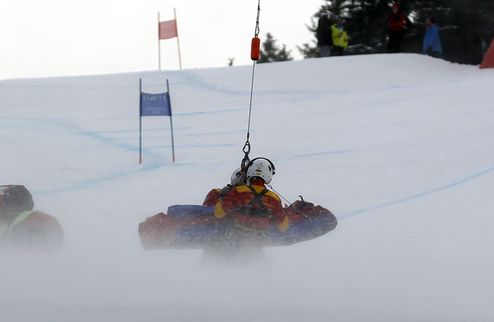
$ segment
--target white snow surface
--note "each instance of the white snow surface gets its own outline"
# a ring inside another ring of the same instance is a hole
[[[494,295],[494,233],[494,105],[493,100],[494,72],[417,55],[399,54],[332,58],[257,65],[251,130],[252,156],[266,156],[276,163],[277,171],[272,187],[287,199],[296,200],[298,195],[332,210],[339,219],[338,228],[323,237],[291,246],[267,249],[267,261],[235,265],[203,264],[200,250],[142,251],[137,232],[138,223],[174,204],[200,204],[210,188],[223,186],[240,162],[247,129],[251,66],[224,68],[60,78],[0,80],[0,163],[2,184],[24,184],[33,194],[36,208],[57,217],[65,229],[65,245],[61,252],[44,254],[6,249],[0,253],[0,320],[12,322],[133,321],[330,321],[334,322],[383,321],[494,321],[492,302]],[[163,117],[143,117],[143,165],[138,165],[138,78],[142,77],[144,92],[163,92],[168,77],[172,95],[177,162],[171,163],[169,118]]]

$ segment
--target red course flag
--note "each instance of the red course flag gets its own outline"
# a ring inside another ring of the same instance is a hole
[[[178,33],[177,29],[176,18],[175,20],[171,20],[159,22],[159,39],[168,39],[176,37],[178,37]]]

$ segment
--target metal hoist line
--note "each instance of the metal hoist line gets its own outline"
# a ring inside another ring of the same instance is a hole
[[[250,161],[249,154],[251,149],[250,138],[250,133],[252,113],[252,106],[254,85],[255,75],[255,71],[256,63],[260,57],[260,43],[259,34],[260,30],[259,26],[260,10],[260,0],[258,0],[257,16],[256,20],[255,33],[254,37],[251,42],[251,57],[253,64],[251,82],[250,98],[248,118],[248,125],[247,130],[246,141],[243,148],[244,156],[241,165],[241,169],[246,169]]]

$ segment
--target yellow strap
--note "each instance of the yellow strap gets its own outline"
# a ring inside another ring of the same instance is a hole
[[[266,194],[266,196],[269,196],[277,201],[281,201],[279,196],[275,193],[271,191],[268,191]]]
[[[246,192],[252,192],[250,187],[251,187],[258,193],[260,193],[267,188],[263,187],[265,186],[255,185],[248,186],[246,185],[236,186],[236,190],[241,193]]]
[[[277,226],[280,231],[282,232],[286,232],[288,230],[289,226],[290,225],[289,220],[287,216],[285,216],[282,222]]]
[[[24,211],[17,216],[11,224],[2,224],[0,227],[0,237],[7,233],[7,232],[11,230],[17,225],[27,219],[33,212],[34,211]]]
[[[218,201],[215,206],[214,213],[215,217],[220,219],[221,218],[225,217],[226,214],[221,204],[221,201]]]
[[[11,224],[9,228],[11,229],[15,226],[28,218],[33,212],[34,211],[25,211],[21,213],[20,213]]]

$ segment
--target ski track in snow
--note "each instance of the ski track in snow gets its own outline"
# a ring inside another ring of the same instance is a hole
[[[0,309],[7,320],[21,322],[110,321],[131,322],[150,315],[152,321],[181,320],[230,321],[367,321],[371,322],[392,321],[493,321],[492,308],[492,220],[491,181],[494,171],[494,152],[491,147],[493,110],[489,103],[494,74],[422,56],[400,54],[320,59],[260,66],[256,76],[255,99],[256,118],[256,147],[280,164],[280,184],[298,193],[312,183],[310,195],[329,203],[334,196],[332,189],[339,189],[336,204],[322,204],[335,212],[342,225],[325,237],[292,246],[268,249],[269,265],[206,269],[197,265],[199,251],[142,252],[136,231],[137,222],[175,203],[193,202],[213,184],[224,184],[241,149],[236,139],[244,139],[248,103],[250,67],[158,73],[149,72],[93,77],[0,81],[0,93],[7,103],[0,111],[0,146],[17,158],[4,158],[3,166],[11,171],[8,177],[32,178],[38,188],[32,191],[43,209],[59,217],[67,233],[67,250],[60,257],[37,259],[15,256],[1,265],[6,278],[2,284]],[[168,123],[148,121],[144,127],[143,165],[137,165],[138,135],[136,104],[138,77],[145,77],[145,90],[163,89],[163,76],[169,77],[172,94],[181,105],[175,112],[178,162],[171,164]],[[417,214],[428,223],[421,228],[408,225]],[[387,208],[396,207],[400,211],[389,219]],[[274,130],[268,129],[275,116],[280,116]]]
[[[40,194],[64,192],[90,188],[100,183],[119,179],[139,173],[154,171],[171,165],[160,163],[161,158],[151,150],[168,149],[172,145],[152,145],[143,147],[143,156],[147,162],[137,169],[127,170],[123,169],[101,175],[91,179],[50,190],[33,191]],[[25,117],[17,118],[2,118],[0,121],[6,122],[18,120],[29,121],[34,125],[38,123],[50,124],[76,135],[92,139],[106,145],[112,146],[128,152],[138,152],[138,145],[123,142],[136,137],[113,137],[106,134],[127,133],[136,133],[135,129],[106,130],[98,131],[86,131],[74,128],[74,124],[69,124],[65,121],[53,119],[29,118]],[[485,169],[476,171],[472,174],[452,180],[447,184],[419,192],[394,200],[388,201],[362,208],[348,211],[338,215],[339,220],[345,220],[378,210],[429,196],[433,194],[465,184],[479,177],[490,174],[494,170],[494,166]],[[367,94],[371,93],[375,95],[392,91],[403,94],[389,98],[378,97],[373,101],[362,104],[357,104],[349,108],[354,111],[377,107],[388,106],[389,104],[402,103],[404,99],[413,100],[419,91],[428,91],[426,84],[434,84],[435,81],[427,81],[420,85],[412,82],[357,91],[357,95]],[[249,91],[215,85],[194,72],[185,70],[180,73],[171,73],[173,87],[191,83],[197,90],[212,92],[234,96],[248,96]],[[328,96],[345,95],[351,92],[346,90],[307,90],[303,91],[263,90],[255,89],[256,96],[272,96],[279,100],[281,96],[287,101],[297,101],[320,100]],[[50,84],[34,84],[27,81],[21,84],[8,84],[2,83],[2,87],[9,88],[58,89],[90,90],[101,91],[129,89],[134,89],[135,85],[90,86],[78,85]],[[175,117],[192,117],[216,114],[245,112],[245,106],[213,110],[190,112],[174,112]],[[331,155],[349,153],[348,149],[329,151],[298,154],[277,158],[281,160],[290,161],[302,159],[315,158]],[[231,144],[184,144],[175,146],[180,149],[205,147],[212,148],[221,148],[235,146]],[[183,136],[198,137],[210,135],[241,133],[245,130],[237,130],[233,131],[223,131],[183,134]],[[449,81],[448,87],[469,84],[469,80],[458,78]],[[143,133],[164,130],[157,128],[143,128]],[[161,82],[147,82],[147,86],[160,86]],[[184,130],[193,129],[192,127],[176,127],[175,130]],[[154,138],[162,136],[147,136],[147,138]],[[197,164],[189,163],[190,167]],[[263,105],[268,103],[262,101]]]
[[[86,189],[93,187],[97,184],[130,176],[155,170],[170,165],[161,163],[157,160],[161,160],[161,156],[151,151],[154,148],[143,148],[143,156],[147,162],[138,168],[129,170],[123,169],[118,169],[109,173],[105,173],[95,178],[74,183],[52,189],[44,190],[36,190],[32,193],[41,194],[48,194],[72,191]],[[40,124],[47,124],[53,126],[70,135],[75,135],[84,138],[88,138],[107,146],[111,146],[122,150],[126,152],[132,152],[136,155],[139,150],[138,146],[132,144],[122,143],[119,139],[104,135],[100,132],[96,131],[85,131],[78,128],[75,124],[69,123],[63,120],[25,117],[16,117],[12,118],[1,118],[0,122],[19,121],[29,122],[32,126],[29,127],[30,132],[39,128]],[[21,133],[24,129],[20,129]]]
[[[155,149],[169,149],[172,145],[162,145],[160,146],[149,146],[143,149],[143,154],[147,161],[137,169],[127,170],[118,170],[111,173],[107,173],[97,177],[54,189],[33,191],[35,194],[50,194],[89,189],[101,183],[117,180],[140,173],[150,172],[165,167],[169,167],[172,165],[160,163],[161,157],[151,151]],[[430,196],[434,194],[466,184],[480,177],[488,175],[494,171],[494,165],[484,169],[480,169],[469,175],[451,180],[449,183],[430,189],[417,192],[407,196],[354,210],[350,210],[337,215],[339,220],[346,220],[363,215],[367,215],[377,210],[394,206]],[[0,122],[19,121],[28,121],[33,125],[39,123],[50,124],[70,133],[95,140],[105,145],[109,145],[123,150],[127,152],[138,152],[138,147],[134,145],[120,142],[121,138],[117,138],[104,135],[104,133],[127,133],[135,130],[86,131],[74,128],[74,125],[61,120],[19,117],[13,118],[1,118]],[[349,153],[349,150],[337,150],[333,151],[318,152],[287,156],[284,157],[280,156],[278,160],[288,161],[311,158],[317,158],[330,155]],[[177,145],[176,148],[195,148],[206,147],[210,148],[215,147],[221,148],[235,146],[232,144],[221,144],[199,145],[188,144],[184,145]],[[205,135],[238,133],[244,131],[240,131],[202,133],[192,136],[200,136]],[[198,165],[195,163],[182,164],[179,166],[193,166]],[[162,129],[147,129],[147,131],[164,130]],[[190,115],[185,113],[182,115]]]
[[[465,176],[454,180],[447,184],[430,189],[415,193],[411,195],[400,198],[396,200],[390,201],[385,202],[371,206],[345,212],[336,216],[341,220],[345,220],[350,219],[354,217],[367,214],[377,210],[390,207],[423,198],[428,197],[436,193],[451,189],[467,184],[472,181],[478,178],[491,174],[494,170],[494,165],[483,170],[480,170],[470,175]]]

